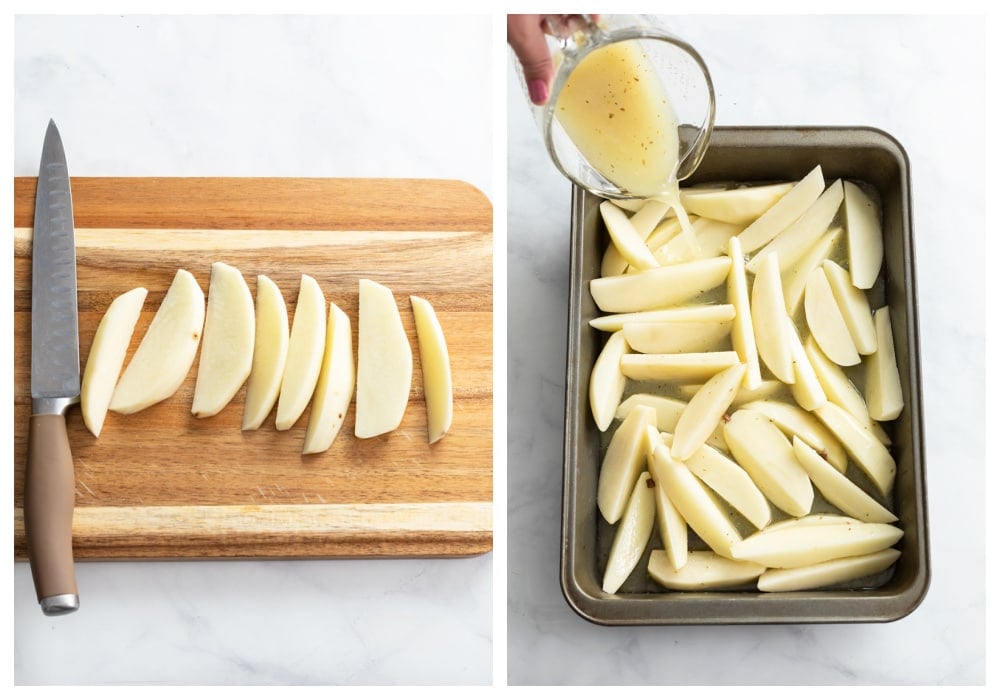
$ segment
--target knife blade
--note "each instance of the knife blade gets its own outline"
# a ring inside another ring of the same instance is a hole
[[[38,600],[44,615],[68,614],[78,609],[79,601],[72,551],[72,519],[75,502],[75,477],[65,418],[67,409],[80,401],[80,374],[75,241],[71,190],[64,148],[54,121],[50,120],[45,134],[37,184],[32,242],[31,371],[31,410],[24,492],[24,517],[28,556]]]

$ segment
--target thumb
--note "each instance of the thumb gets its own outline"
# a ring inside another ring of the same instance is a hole
[[[552,58],[542,29],[543,15],[508,15],[507,40],[521,65],[531,101],[538,106],[548,101],[550,87],[554,74]]]

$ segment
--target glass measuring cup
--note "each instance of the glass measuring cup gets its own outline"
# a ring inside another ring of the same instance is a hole
[[[669,196],[697,167],[707,147],[715,116],[715,93],[707,66],[693,47],[663,29],[648,16],[608,15],[596,22],[588,15],[549,15],[547,39],[557,68],[549,99],[544,106],[531,106],[553,164],[569,179],[590,192],[611,200]]]

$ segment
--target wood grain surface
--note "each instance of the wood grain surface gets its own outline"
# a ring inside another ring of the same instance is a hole
[[[399,429],[369,441],[353,438],[353,404],[338,438],[326,453],[300,455],[309,409],[289,432],[274,430],[274,413],[259,431],[240,431],[245,387],[219,415],[201,420],[189,414],[198,359],[177,394],[165,401],[129,417],[110,413],[99,439],[87,432],[77,407],[69,410],[68,422],[77,482],[73,553],[77,559],[145,558],[458,556],[481,553],[492,548],[492,305],[492,211],[489,201],[470,184],[444,180],[209,178],[74,178],[72,182],[76,235],[81,362],[85,364],[96,327],[113,298],[139,285],[150,290],[129,351],[136,347],[179,267],[191,271],[207,294],[211,263],[222,260],[240,269],[255,294],[257,274],[266,274],[279,285],[293,319],[300,275],[310,274],[351,319],[356,343],[358,279],[368,277],[393,289],[415,357],[409,406]],[[22,497],[30,400],[31,239],[35,178],[15,178],[14,283],[14,448],[15,558],[25,559]],[[448,342],[454,380],[455,412],[451,432],[439,442],[429,446],[417,341],[408,296],[423,295],[435,307]]]

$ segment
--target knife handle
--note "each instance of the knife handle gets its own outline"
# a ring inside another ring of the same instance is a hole
[[[28,453],[24,492],[24,516],[28,555],[38,600],[45,615],[58,615],[72,612],[79,608],[78,591],[73,562],[72,539],[72,520],[75,501],[75,476],[64,414],[37,414],[30,417]]]

